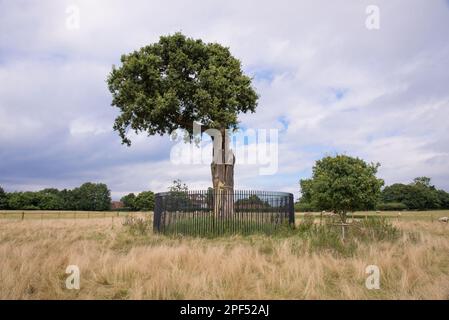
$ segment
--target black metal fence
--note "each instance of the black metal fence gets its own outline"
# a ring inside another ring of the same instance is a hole
[[[231,234],[248,234],[257,232],[272,233],[281,225],[294,224],[295,219],[293,197],[292,193],[256,191],[229,191],[208,189],[210,190],[169,192],[155,194],[155,203],[153,227],[155,232],[166,234],[180,234],[198,236],[211,236]]]

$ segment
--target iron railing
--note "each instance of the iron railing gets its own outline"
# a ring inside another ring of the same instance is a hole
[[[258,191],[231,191],[210,189],[197,191],[182,191],[158,193],[155,196],[155,204],[153,226],[155,232],[166,234],[180,234],[198,236],[210,236],[232,234],[248,234],[257,232],[272,233],[281,225],[295,224],[293,196],[291,193]]]

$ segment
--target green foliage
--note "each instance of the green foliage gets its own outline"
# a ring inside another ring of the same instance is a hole
[[[384,217],[370,217],[367,219],[351,222],[350,226],[345,227],[345,238],[343,241],[341,226],[337,224],[335,219],[331,218],[326,218],[323,224],[315,224],[313,217],[306,217],[295,229],[290,232],[291,235],[296,235],[308,241],[312,250],[328,250],[339,255],[348,256],[352,255],[357,248],[359,242],[365,242],[369,243],[383,241],[396,241],[402,233],[395,227]]]
[[[63,200],[59,193],[60,192],[56,189],[50,188],[52,189],[45,189],[38,192],[38,196],[40,197],[39,201],[38,208],[44,210],[62,210],[64,207]]]
[[[8,196],[7,194],[1,186],[0,187],[0,210],[7,209],[8,207]]]
[[[105,184],[99,183],[98,184],[92,183],[86,183],[81,186],[73,190],[73,195],[77,204],[76,207],[77,210],[94,211],[105,211],[110,210],[111,200],[110,191]]]
[[[139,193],[135,199],[134,204],[134,209],[140,211],[150,211],[154,210],[155,198],[155,194],[151,191],[145,191],[140,193]]]
[[[378,203],[376,206],[376,210],[389,211],[398,211],[407,210],[407,206],[403,203],[399,202],[389,202],[385,203],[381,202],[383,203]]]
[[[418,177],[413,180],[413,184],[416,185],[421,185],[427,187],[432,187],[431,184],[431,178],[422,176],[424,177]]]
[[[309,238],[311,249],[316,250],[327,250],[332,251],[340,255],[345,256],[350,256],[354,254],[357,248],[357,244],[354,239],[347,239],[344,241],[342,240],[341,231],[337,228],[333,227],[315,227],[313,233]]]
[[[110,209],[110,201],[111,203],[110,192],[105,184],[99,184],[87,183],[73,190],[67,190],[65,189],[60,191],[54,188],[41,190],[36,192],[13,192],[6,195],[7,203],[6,205],[7,209],[18,210],[77,210],[100,211],[105,211]]]
[[[13,210],[21,210],[19,209],[28,210],[35,210],[39,209],[40,202],[41,198],[39,194],[40,193],[30,192],[14,192],[9,194],[8,199],[8,207]]]
[[[367,217],[369,218],[353,222],[349,229],[348,235],[363,241],[393,241],[399,238],[400,234],[400,230],[395,227],[384,217]]]
[[[379,164],[368,164],[361,159],[351,157],[344,155],[338,155],[334,157],[329,156],[317,161],[313,169],[313,175],[311,179],[303,180],[300,183],[302,196],[314,207],[319,210],[328,210],[338,213],[343,221],[345,221],[347,212],[351,212],[359,210],[373,209],[378,201],[380,193],[380,189],[384,183],[382,180],[375,177]]]
[[[438,190],[436,191],[440,207],[438,208],[443,209],[449,209],[449,193],[443,190]]]
[[[449,209],[449,193],[442,190],[437,190],[431,183],[431,179],[427,177],[420,177],[414,179],[413,183],[407,185],[398,183],[385,187],[382,193],[381,198],[384,203],[388,203],[397,202],[401,203],[407,207],[407,209],[416,210],[443,209]]]
[[[300,180],[300,187],[301,197],[299,201],[299,202],[304,203],[310,204],[311,206],[312,196],[312,189],[313,181],[310,179],[302,179],[304,180]]]
[[[126,134],[129,128],[137,132],[145,132],[150,135],[171,133],[178,128],[184,129],[192,133],[193,121],[199,122],[206,128],[237,128],[237,113],[255,112],[258,97],[251,85],[251,78],[243,74],[240,61],[232,56],[229,49],[216,43],[207,43],[187,37],[180,33],[172,35],[160,37],[159,42],[151,44],[121,57],[121,65],[118,69],[114,66],[107,80],[109,88],[113,98],[112,105],[120,109],[120,115],[115,119],[114,129],[118,131],[123,143],[130,145],[130,141]]]
[[[136,207],[136,202],[135,204],[136,197],[134,193],[131,193],[127,195],[122,197],[120,201],[124,204],[124,206],[126,209],[134,211],[137,210]]]

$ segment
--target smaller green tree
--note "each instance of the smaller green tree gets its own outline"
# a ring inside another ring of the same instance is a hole
[[[73,190],[73,197],[76,204],[76,210],[97,211],[105,211],[110,210],[111,200],[110,191],[107,186],[107,185],[100,183],[97,184],[88,182]]]
[[[145,211],[149,211],[154,210],[155,198],[155,194],[151,191],[144,191],[140,193],[139,193],[136,198],[134,204],[135,202],[135,208],[136,210]]]
[[[347,213],[359,210],[374,208],[380,196],[380,190],[384,183],[382,179],[375,177],[380,164],[368,164],[364,160],[344,155],[337,155],[334,157],[328,156],[320,160],[318,160],[313,168],[313,174],[311,179],[303,179],[300,183],[302,188],[301,192],[310,202],[312,206],[320,210],[329,210],[336,213],[340,216],[342,223],[346,222]]]
[[[425,177],[419,177],[414,179],[412,183],[408,184],[402,184],[398,183],[385,187],[382,193],[382,201],[386,204],[394,202],[398,203],[402,203],[407,206],[408,209],[415,210],[425,210],[443,208],[444,206],[444,191],[437,190],[431,183],[431,178]]]
[[[13,210],[36,210],[40,209],[40,197],[38,193],[34,192],[14,192],[9,194],[8,201],[8,207]]]
[[[136,197],[134,193],[129,193],[129,194],[122,197],[120,201],[123,203],[124,207],[128,209],[129,210],[136,210],[136,205],[135,200],[136,202]]]
[[[54,188],[48,188],[37,192],[37,196],[39,199],[39,203],[38,207],[42,210],[64,210],[64,202],[59,190]]]

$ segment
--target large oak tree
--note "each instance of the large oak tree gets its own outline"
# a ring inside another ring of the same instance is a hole
[[[159,42],[148,45],[121,57],[121,66],[113,68],[107,80],[113,99],[111,104],[120,110],[120,115],[116,118],[114,128],[119,134],[123,143],[129,146],[131,142],[127,132],[132,129],[136,134],[161,135],[169,134],[178,129],[187,130],[189,139],[193,139],[194,122],[201,123],[202,132],[210,133],[210,129],[218,130],[222,138],[218,139],[216,135],[211,135],[214,140],[213,161],[211,165],[212,177],[214,189],[233,190],[234,180],[234,155],[230,152],[228,139],[224,139],[226,129],[238,129],[238,113],[254,112],[257,105],[258,96],[251,84],[251,78],[243,73],[240,61],[232,56],[228,48],[216,43],[209,43],[186,37],[180,33],[160,37]]]

